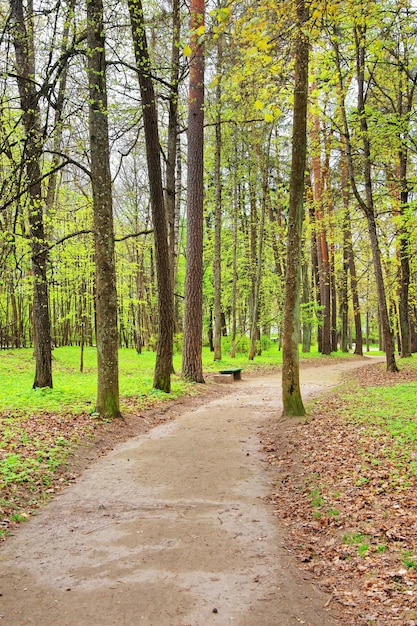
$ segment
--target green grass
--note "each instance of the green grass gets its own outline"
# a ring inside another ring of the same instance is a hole
[[[314,508],[319,508],[323,506],[325,502],[318,487],[312,489],[309,495],[310,495],[311,505]]]
[[[402,560],[403,563],[407,568],[417,570],[417,558],[412,551],[409,550],[404,553]]]
[[[0,352],[0,411],[19,409],[38,411],[70,411],[74,413],[93,412],[97,386],[96,361],[96,349],[86,348],[84,354],[84,373],[79,372],[80,349],[74,347],[56,348],[53,352],[53,389],[32,389],[35,365],[32,350],[28,349]],[[149,352],[138,355],[135,350],[121,349],[119,354],[120,366],[120,395],[127,398],[136,397],[140,398],[150,393],[153,380],[154,354]],[[173,396],[187,390],[187,385],[173,378]]]
[[[343,408],[339,409],[348,423],[354,424],[361,428],[363,437],[377,438],[384,443],[380,448],[383,459],[389,459],[396,471],[392,471],[392,479],[395,483],[400,476],[402,481],[417,474],[417,382],[412,382],[386,386],[369,388],[365,390],[349,392],[341,395],[340,399]],[[379,466],[380,460],[368,453],[364,449],[362,453],[368,463],[372,466]]]
[[[4,459],[0,460],[0,485],[3,489],[6,485],[15,484],[25,484],[29,487],[38,480],[42,481],[44,485],[49,486],[53,474],[63,463],[67,457],[70,449],[68,445],[54,446],[47,445],[45,446],[38,446],[35,450],[33,456],[24,456],[18,453],[12,454],[8,454]]]
[[[0,500],[0,511],[13,505],[16,495],[22,491],[31,494],[35,492],[45,492],[52,483],[58,471],[65,463],[72,450],[79,440],[79,431],[84,437],[92,426],[86,421],[79,425],[76,418],[66,415],[52,418],[50,415],[42,417],[21,410],[0,415],[0,426],[2,433],[0,440],[0,490],[2,494],[8,496]],[[19,510],[10,517],[15,521],[19,521]],[[65,431],[66,437],[62,436]]]
[[[369,537],[362,533],[348,533],[343,535],[342,539],[343,543],[350,546],[354,546],[357,550],[358,554],[362,557],[365,557],[368,552],[369,548]]]
[[[84,371],[80,374],[80,349],[75,347],[54,348],[53,355],[53,389],[32,389],[35,365],[32,349],[27,349],[0,351],[0,411],[22,409],[30,411],[70,411],[75,414],[93,412],[97,386],[96,363],[96,349],[88,347],[84,349]],[[165,396],[152,389],[155,360],[155,353],[145,351],[139,354],[133,349],[122,348],[119,352],[120,384],[120,394],[122,398],[138,398],[138,407],[142,401],[146,404],[153,400]],[[247,371],[276,367],[282,364],[282,354],[275,343],[269,342],[268,349],[262,351],[262,355],[249,362],[246,354],[237,354],[236,359],[231,359],[225,346],[222,360],[214,362],[213,355],[208,348],[203,348],[203,368],[205,372],[214,372],[227,367],[240,367]],[[172,393],[170,397],[190,393],[191,386],[174,375],[172,379]],[[174,356],[174,368],[178,374],[181,369],[181,354],[177,353]],[[300,354],[303,359],[319,358],[318,350],[314,349],[309,354]]]

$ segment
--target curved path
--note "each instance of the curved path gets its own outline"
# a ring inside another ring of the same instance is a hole
[[[212,626],[283,626],[289,624],[329,625],[340,623],[326,608],[327,598],[302,578],[285,546],[284,536],[270,506],[263,499],[270,491],[268,471],[262,461],[258,431],[281,413],[279,376],[271,376],[237,381],[231,393],[178,416],[175,420],[121,445],[87,469],[80,479],[46,506],[6,543],[0,554],[0,626]],[[361,361],[347,362],[307,369],[302,372],[303,398],[315,396],[337,384],[343,371],[361,366]]]

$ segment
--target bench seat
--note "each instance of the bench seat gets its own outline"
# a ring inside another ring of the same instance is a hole
[[[231,369],[227,369],[221,370],[220,370],[219,374],[224,375],[232,374],[234,380],[241,380],[241,373],[243,370],[243,368],[229,368]]]

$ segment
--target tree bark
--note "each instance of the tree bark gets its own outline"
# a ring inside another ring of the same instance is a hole
[[[216,106],[215,135],[215,161],[214,174],[215,196],[214,263],[214,361],[221,360],[222,356],[222,347],[221,343],[222,331],[221,285],[221,236],[222,214],[222,191],[221,168],[222,130],[221,129],[221,115],[220,111],[221,103],[221,83],[222,59],[222,36],[220,35],[217,41],[217,74],[218,78],[216,86],[215,98]]]
[[[301,246],[304,209],[305,175],[307,132],[308,70],[309,60],[309,42],[306,36],[302,31],[302,26],[307,20],[308,15],[304,0],[297,0],[296,9],[298,28],[295,44],[295,75],[293,119],[292,158],[289,208],[285,296],[284,319],[283,347],[282,386],[283,416],[301,416],[306,414],[301,395],[299,375],[299,357],[298,348],[300,328]]]
[[[169,102],[167,138],[166,175],[165,203],[168,231],[168,240],[171,275],[172,287],[174,291],[176,279],[177,235],[176,229],[177,213],[177,182],[176,178],[178,142],[178,118],[179,92],[180,30],[181,26],[180,21],[180,0],[173,0],[172,5],[172,35],[171,58],[171,72],[169,94]]]
[[[233,256],[232,267],[232,288],[231,321],[231,343],[230,354],[231,358],[236,358],[236,343],[237,321],[237,299],[238,291],[237,258],[238,236],[238,224],[239,196],[240,193],[238,175],[238,156],[237,145],[236,128],[234,134],[234,161],[232,169],[233,173],[233,200],[232,211],[233,209],[232,226]]]
[[[169,393],[171,389],[171,380],[173,349],[174,315],[173,296],[173,275],[170,259],[162,177],[157,113],[154,89],[151,74],[151,64],[148,49],[141,0],[128,0],[137,69],[141,94],[150,194],[150,198],[154,230],[158,295],[158,329],[157,350],[153,384],[154,388]]]
[[[330,239],[330,243],[328,243],[328,270],[330,298],[330,337],[331,351],[336,353],[338,348],[337,327],[337,296],[336,283],[335,260],[334,213],[332,191],[330,162],[331,142],[333,132],[331,129],[324,138],[325,152],[325,158],[323,170],[323,174],[325,182],[325,196],[327,208],[327,228]]]
[[[381,326],[385,349],[387,370],[393,372],[398,371],[395,359],[393,335],[391,330],[382,269],[381,254],[378,239],[372,185],[372,168],[370,144],[365,106],[365,75],[364,77],[366,52],[364,44],[364,38],[365,34],[362,27],[358,26],[355,31],[358,95],[358,108],[363,148],[363,164],[365,191],[365,203],[362,199],[361,207],[366,215],[373,260]]]
[[[340,105],[342,115],[345,141],[346,157],[351,187],[357,201],[366,218],[372,254],[380,318],[386,356],[386,366],[388,371],[396,372],[398,370],[395,360],[393,335],[391,330],[385,291],[381,260],[381,255],[378,238],[372,184],[372,168],[370,144],[365,106],[365,61],[366,55],[365,44],[365,30],[360,26],[356,26],[354,34],[356,50],[356,74],[358,90],[357,101],[357,110],[359,118],[363,150],[362,165],[364,176],[365,198],[360,194],[356,182],[356,175],[354,170],[349,128],[343,96],[343,83],[339,49],[336,40],[333,44],[336,56],[336,63],[339,83]]]
[[[263,234],[257,232],[259,220],[257,204],[257,175],[258,173],[256,160],[249,157],[248,162],[248,177],[249,195],[250,217],[250,299],[249,307],[250,323],[250,343],[248,355],[248,360],[253,360],[256,353],[256,341],[258,337],[258,332],[259,314],[258,309],[259,287],[257,280],[259,263],[258,250],[258,243]]]
[[[259,234],[257,250],[257,260],[254,281],[254,287],[252,307],[252,315],[250,331],[250,345],[248,359],[253,360],[258,350],[256,342],[260,340],[259,320],[260,304],[260,299],[262,276],[262,266],[263,248],[264,236],[265,208],[266,199],[264,195],[262,203],[259,227]]]
[[[320,285],[319,272],[318,249],[316,232],[315,213],[312,201],[309,210],[309,215],[311,227],[311,257],[312,279],[312,290],[319,323],[317,329],[317,335],[318,351],[322,352],[322,324],[320,323],[321,319],[321,298]]]
[[[309,353],[311,349],[312,321],[312,304],[311,300],[309,279],[308,272],[309,271],[308,264],[304,258],[301,266],[302,284],[301,302],[304,308],[304,318],[302,321],[302,353]]]
[[[98,385],[96,410],[105,418],[120,417],[119,397],[118,350],[117,307],[116,279],[114,251],[114,236],[108,124],[105,47],[102,0],[87,0],[87,22],[89,102],[89,127],[91,162],[91,174],[93,198],[95,257],[96,279],[96,325],[98,368]]]
[[[204,196],[203,177],[204,117],[204,49],[202,41],[196,31],[204,25],[204,0],[191,0],[190,7],[191,54],[190,67],[188,112],[188,151],[187,174],[187,229],[184,334],[182,369],[182,378],[199,383],[204,383],[202,364],[202,291],[203,269],[203,200]]]
[[[314,151],[312,158],[313,182],[313,187],[315,214],[315,227],[318,268],[318,272],[320,291],[320,302],[321,306],[320,317],[322,323],[321,332],[321,341],[320,352],[329,356],[332,350],[331,339],[331,304],[330,273],[329,250],[326,232],[324,213],[324,187],[325,173],[322,165],[320,156],[321,152],[321,137],[320,120],[317,112],[313,119],[313,128],[312,132]]]
[[[56,199],[58,183],[58,166],[61,160],[59,153],[61,148],[63,132],[63,117],[65,97],[68,73],[68,65],[65,65],[61,73],[55,107],[54,124],[53,155],[51,165],[51,174],[49,177],[45,202],[47,214],[51,211]],[[74,20],[74,9],[76,0],[70,0],[66,12],[61,47],[63,52],[68,44],[70,27]]]
[[[355,259],[353,250],[349,200],[349,182],[348,165],[346,159],[345,139],[342,136],[341,165],[341,175],[342,197],[344,210],[343,219],[343,252],[344,274],[343,281],[346,282],[346,301],[342,297],[342,307],[346,307],[345,317],[347,326],[348,320],[348,296],[347,291],[348,273],[349,273],[355,332],[355,345],[354,354],[363,356],[363,339],[361,315],[360,303],[357,285],[357,279]],[[347,327],[346,330],[342,330],[342,336],[345,332],[347,341]]]
[[[41,158],[43,147],[43,138],[41,129],[39,101],[36,89],[33,33],[26,23],[22,0],[10,0],[11,20],[11,29],[16,58],[16,68],[23,127],[25,131],[24,161],[26,165],[26,174],[28,186],[29,206],[29,221],[32,267],[34,296],[33,301],[33,327],[36,367],[33,388],[52,387],[51,329],[50,324],[47,273],[47,245],[45,235],[43,215],[44,205],[41,184]]]
[[[406,147],[402,146],[399,152],[399,172],[400,194],[400,215],[401,223],[399,231],[399,249],[401,278],[399,300],[399,317],[401,344],[401,358],[411,357],[411,340],[409,310],[410,263],[409,238],[405,215],[408,204],[408,199],[407,162],[408,161]]]

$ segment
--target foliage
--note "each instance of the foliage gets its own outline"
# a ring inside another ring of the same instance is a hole
[[[244,337],[249,331],[257,250],[260,236],[264,238],[258,326],[281,332],[282,324],[290,169],[291,111],[293,103],[293,48],[295,3],[237,2],[220,5],[208,14],[206,29],[197,35],[204,40],[207,55],[205,180],[204,317],[204,342],[208,334],[213,300],[214,122],[219,113],[222,132],[221,166],[222,206],[222,305],[229,336],[235,308],[238,337]],[[397,5],[387,2],[347,2],[341,12],[337,2],[309,2],[311,18],[304,29],[312,38],[310,85],[310,129],[314,115],[319,118],[319,136],[310,135],[310,158],[318,154],[331,165],[325,178],[323,223],[328,241],[334,252],[337,310],[346,269],[343,264],[343,203],[342,166],[343,138],[339,89],[345,99],[353,156],[353,169],[359,185],[363,185],[361,131],[355,104],[355,33],[366,24],[366,109],[383,268],[394,329],[398,318],[400,241],[406,239],[411,262],[411,311],[416,297],[415,158],[415,10],[408,0]],[[49,249],[48,273],[53,341],[55,346],[95,343],[92,207],[88,151],[84,141],[88,125],[85,71],[84,11],[65,13],[67,2],[51,6],[48,13],[35,1],[33,25],[36,51],[36,84],[46,140],[42,161],[43,191],[49,202],[44,215]],[[133,49],[129,39],[127,7],[111,0],[105,3],[108,64],[109,115],[112,155],[120,345],[148,349],[156,340],[157,303],[154,254],[144,142],[138,104],[140,98],[134,72]],[[13,54],[5,31],[0,85],[2,204],[0,228],[0,345],[4,348],[33,346],[32,289],[28,232],[28,195],[25,187],[23,125],[14,101],[16,75]],[[154,77],[158,85],[158,111],[163,156],[167,154],[171,67],[167,60],[167,44],[173,37],[170,10],[152,2],[144,8]],[[347,191],[361,306],[369,321],[370,333],[375,339],[378,329],[378,306],[370,259],[369,240],[351,189]],[[176,192],[176,332],[182,332],[185,254],[185,191],[180,183]],[[179,130],[185,127],[187,71],[190,60],[182,52],[189,39],[188,14],[184,4],[177,35],[179,55]],[[309,277],[314,270],[311,259],[315,203],[309,188],[306,197],[307,218],[304,231],[303,255]],[[409,160],[406,184],[409,194],[406,206],[400,206],[399,153],[406,148]],[[310,279],[305,300],[316,313],[323,309]],[[335,71],[335,43],[342,58],[342,87]],[[179,156],[186,154],[185,133],[178,133]],[[217,66],[217,41],[224,47],[221,68]],[[262,234],[259,219],[264,202],[267,216]],[[319,321],[316,314],[307,317],[317,335]],[[50,171],[60,167],[52,194]],[[222,82],[220,106],[215,105],[218,81]],[[177,176],[185,169],[184,159],[178,159]],[[349,297],[349,327],[352,323],[353,307]],[[1,28],[7,30],[6,16],[2,14]],[[60,73],[66,68],[65,86]],[[64,24],[70,34],[64,38]],[[236,272],[232,266],[236,252]],[[337,319],[337,332],[343,321]],[[311,179],[311,160],[307,168]]]

